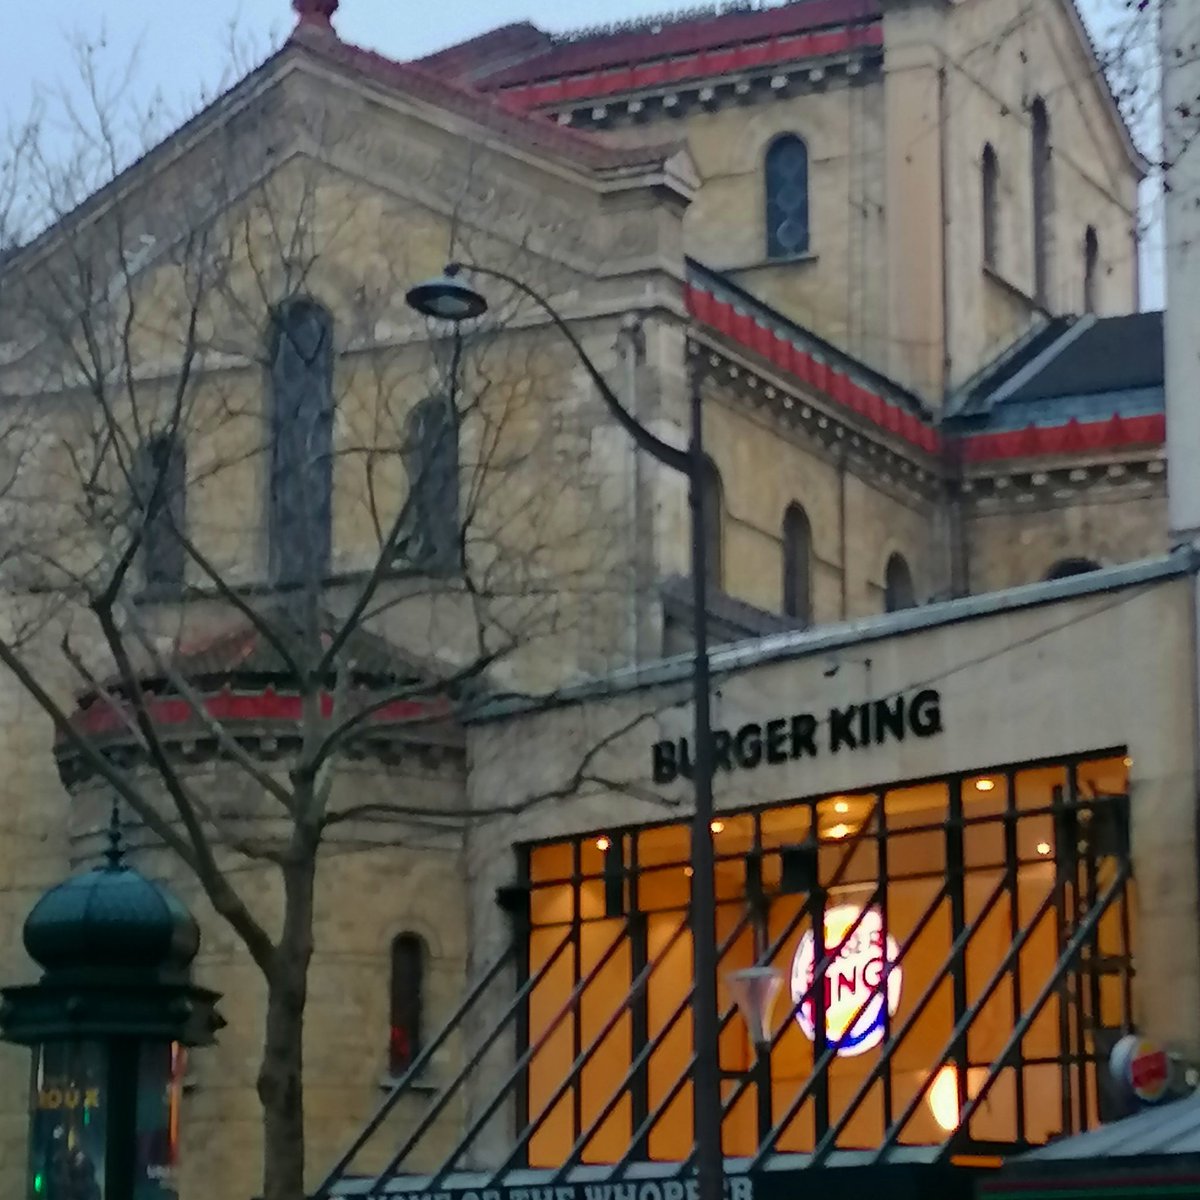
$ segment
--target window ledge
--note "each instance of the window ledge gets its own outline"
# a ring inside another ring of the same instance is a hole
[[[820,257],[815,253],[810,251],[795,255],[768,258],[727,266],[721,269],[730,272],[759,270],[777,267],[792,266],[817,263]]]
[[[441,1090],[441,1085],[434,1079],[427,1077],[423,1077],[410,1082],[409,1091],[425,1095],[433,1095]],[[386,1072],[379,1080],[378,1086],[381,1091],[391,1091],[400,1081],[401,1077],[394,1076]]]

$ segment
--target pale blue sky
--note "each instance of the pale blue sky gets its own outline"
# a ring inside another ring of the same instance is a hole
[[[68,48],[72,37],[93,41],[105,36],[105,62],[115,70],[137,49],[136,87],[145,96],[159,89],[173,111],[192,107],[202,93],[217,86],[229,69],[232,28],[238,43],[260,56],[290,29],[294,20],[289,0],[3,0],[5,15],[0,41],[0,124],[25,112],[36,89],[72,83],[77,79]],[[509,21],[530,19],[550,30],[560,30],[671,11],[671,0],[455,0],[451,3],[416,3],[411,0],[342,0],[336,24],[342,37],[400,59],[414,57]],[[1122,10],[1123,0],[1082,0],[1100,38],[1111,15]],[[1145,272],[1149,304],[1157,303],[1158,270],[1152,261]]]

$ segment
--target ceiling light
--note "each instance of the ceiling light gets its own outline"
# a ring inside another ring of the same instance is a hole
[[[1043,841],[1039,843],[1036,848],[1038,854],[1044,857],[1050,855],[1052,849],[1049,843]]]
[[[844,823],[840,823],[828,829],[827,833],[830,838],[837,839],[842,839],[849,835],[852,831],[850,826]]]
[[[690,866],[684,867],[684,873],[686,877],[691,878],[694,874],[694,869]]]
[[[850,810],[850,805],[845,801],[837,801],[834,806],[835,812],[839,814],[847,814]]]
[[[723,832],[725,828],[725,823],[720,820],[713,820],[710,825],[710,829],[713,834],[719,834]]]
[[[995,789],[995,781],[985,778],[976,780],[975,785],[976,790],[980,792],[989,792]]]
[[[1133,764],[1133,760],[1132,757],[1126,756],[1123,760],[1123,764],[1126,768],[1130,768]]]
[[[595,844],[597,849],[602,852],[607,852],[610,848],[612,843],[610,838],[606,836],[597,837]]]

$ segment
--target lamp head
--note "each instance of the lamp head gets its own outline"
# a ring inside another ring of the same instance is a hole
[[[442,275],[414,286],[406,295],[406,303],[415,311],[427,317],[458,323],[482,316],[488,309],[486,298],[461,278],[461,268],[456,264],[450,264]]]

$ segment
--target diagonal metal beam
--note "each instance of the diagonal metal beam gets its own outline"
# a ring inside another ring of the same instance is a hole
[[[1049,1000],[1063,975],[1072,969],[1074,962],[1108,910],[1117,899],[1123,896],[1132,872],[1126,859],[1120,863],[1116,877],[1080,923],[1060,958],[1056,970],[1037,993],[1031,1006],[1015,1025],[1012,1033],[989,1069],[988,1076],[975,1097],[970,1099],[960,1111],[958,1130],[969,1127],[970,1120],[984,1101],[1018,1049],[1023,1039]],[[944,1161],[952,1152],[952,1144],[949,1139],[939,1152],[939,1161]]]
[[[368,1199],[377,1196],[380,1190],[396,1173],[399,1166],[420,1141],[467,1078],[523,1005],[529,995],[554,965],[572,939],[568,931],[538,972],[527,980],[517,992],[501,1019],[488,1033],[451,1082],[445,1086],[424,1114],[413,1131],[372,1182],[366,1193]]]
[[[1029,922],[1012,942],[999,964],[969,1009],[958,1019],[946,1044],[933,1061],[939,1064],[945,1063],[959,1041],[966,1033],[995,990],[1009,974],[1013,960],[1019,956],[1034,929],[1041,923],[1053,903],[1061,878],[1061,870],[1056,879],[1056,885],[1050,889]],[[901,1114],[886,1132],[880,1145],[874,1153],[873,1161],[880,1162],[894,1144],[919,1106],[923,1102],[935,1075],[931,1073],[917,1089]],[[978,918],[965,932],[973,933],[980,923]],[[830,1146],[824,1146],[821,1157],[828,1153]],[[814,1166],[821,1160],[814,1154]]]
[[[536,1042],[525,1048],[512,1069],[429,1181],[427,1186],[430,1191],[437,1191],[456,1165],[458,1160],[506,1100],[509,1092],[533,1059],[545,1046],[563,1021],[576,1011],[579,999],[612,959],[618,949],[628,941],[627,932],[617,932],[609,946],[592,967],[576,984],[549,1024],[544,1028]]]
[[[945,962],[923,992],[916,1005],[894,1035],[891,1043],[871,1069],[838,1119],[815,1146],[812,1165],[818,1165],[836,1144],[836,1140],[849,1122],[884,1071],[890,1070],[892,1054],[909,1034],[953,968],[953,963],[972,935],[976,925],[985,920],[1005,890],[1005,882],[1002,876],[993,889],[973,925],[962,930],[951,946]]]
[[[787,1110],[765,1137],[750,1165],[749,1170],[756,1170],[770,1153],[816,1087],[816,1080],[826,1071],[837,1056],[837,1047],[827,1047],[813,1067],[808,1079],[790,1103]],[[947,888],[944,884],[929,904],[898,951],[894,966],[899,966],[934,914],[947,897]],[[886,985],[893,965],[889,965],[881,978],[879,988],[866,998],[848,1023],[847,1028],[852,1028],[859,1021],[876,994],[882,994],[886,1006]],[[783,1030],[787,1028],[805,997],[801,997],[778,1034],[772,1039],[771,1050],[775,1046]],[[738,1092],[730,1097],[730,1108],[736,1101]]]
[[[616,1027],[624,1015],[631,1010],[634,1002],[644,989],[653,971],[659,966],[687,929],[687,922],[682,920],[655,957],[645,965],[633,981],[624,1001],[619,1005],[605,1022],[598,1033],[570,1066],[565,1077],[545,1103],[535,1119],[523,1126],[511,1153],[483,1186],[483,1191],[497,1187],[505,1174],[516,1165],[521,1153],[570,1089],[576,1085],[583,1069]],[[624,1088],[617,1095],[623,1094]]]

